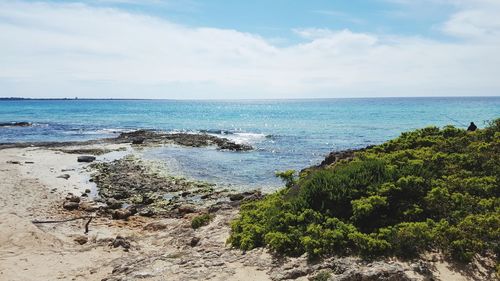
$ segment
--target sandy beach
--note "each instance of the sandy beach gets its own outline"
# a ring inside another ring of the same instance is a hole
[[[48,149],[32,148],[14,148],[0,150],[0,175],[1,181],[0,204],[1,210],[0,245],[0,280],[101,280],[121,270],[129,276],[127,268],[137,266],[130,278],[139,278],[147,280],[181,280],[204,279],[223,280],[230,276],[235,280],[267,280],[265,272],[254,267],[241,267],[246,258],[239,252],[226,250],[225,242],[229,229],[226,222],[235,214],[232,209],[223,216],[218,216],[210,226],[195,231],[191,228],[189,218],[156,220],[142,217],[132,218],[127,221],[115,221],[97,217],[92,221],[88,235],[84,235],[85,219],[62,223],[32,224],[33,220],[49,220],[66,219],[80,216],[81,212],[70,212],[62,209],[63,199],[67,193],[82,194],[87,189],[95,190],[95,185],[89,181],[89,174],[86,170],[87,164],[78,163],[76,155]],[[110,246],[117,236],[126,237],[131,243],[130,248],[116,247]],[[225,265],[223,270],[212,271],[207,268],[212,264]],[[195,235],[200,238],[199,246],[194,248],[189,245]],[[127,146],[108,145],[98,147],[108,149],[127,148]],[[105,155],[97,158],[105,161],[111,155]],[[88,241],[82,245],[74,241],[81,241],[82,237]],[[68,179],[58,177],[65,174],[70,175]],[[149,271],[142,265],[146,264],[150,267]],[[219,260],[222,253],[226,256]]]
[[[357,280],[354,276],[368,276],[366,280],[375,280],[383,274],[397,278],[389,280],[426,280],[430,273],[436,280],[481,280],[460,275],[435,255],[430,255],[425,264],[432,264],[432,272],[419,272],[418,267],[430,268],[417,262],[401,262],[394,260],[366,262],[354,257],[328,259],[320,262],[310,263],[305,256],[297,258],[283,258],[275,257],[262,248],[246,252],[230,248],[226,243],[230,230],[230,222],[238,215],[238,205],[230,200],[220,201],[227,194],[209,189],[210,194],[201,196],[201,205],[174,204],[166,214],[158,215],[131,215],[119,220],[114,217],[117,210],[107,210],[106,214],[93,206],[106,204],[93,201],[99,192],[93,179],[97,179],[93,164],[77,162],[78,151],[100,151],[108,152],[97,156],[95,162],[104,165],[132,162],[122,157],[140,157],[140,148],[129,143],[111,143],[87,144],[58,147],[28,147],[0,149],[0,280],[186,280],[308,280],[325,268],[338,268],[340,280]],[[214,219],[207,225],[193,230],[191,223],[192,217],[209,212]],[[134,174],[127,170],[117,179],[127,181],[142,180],[147,184],[148,174],[143,171]],[[179,201],[207,188],[197,183],[197,189],[184,191],[187,196],[178,196]],[[82,217],[73,221],[54,223],[35,223],[41,221],[56,221]],[[64,207],[67,202],[74,201],[78,201],[75,209]],[[85,226],[90,216],[89,231],[84,234]],[[179,186],[191,186],[176,181]],[[139,169],[133,164],[130,169]]]

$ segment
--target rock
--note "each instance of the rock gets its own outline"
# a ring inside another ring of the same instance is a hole
[[[192,237],[192,239],[190,241],[190,246],[193,247],[197,246],[199,242],[201,239],[198,237]]]
[[[412,269],[416,272],[426,276],[430,276],[432,275],[432,271],[430,270],[429,265],[422,261],[419,261],[410,265]]]
[[[155,276],[153,273],[149,272],[136,272],[132,274],[133,277],[139,279],[151,278]]]
[[[155,211],[149,208],[144,208],[140,210],[137,214],[138,215],[146,217],[151,217],[155,215],[156,214]]]
[[[77,243],[81,245],[86,244],[88,241],[88,237],[84,235],[80,235],[76,237],[75,236],[74,241]]]
[[[145,195],[143,195],[141,202],[143,204],[148,205],[154,203],[155,201],[152,197]]]
[[[117,209],[121,208],[123,204],[122,202],[117,200],[113,198],[111,198],[107,200],[106,203],[110,209]]]
[[[97,211],[101,208],[102,208],[106,207],[102,204],[90,201],[84,201],[79,204],[79,208],[87,212],[93,212]]]
[[[27,127],[32,125],[32,123],[28,122],[6,122],[4,123],[0,123],[0,127]]]
[[[184,204],[180,206],[177,209],[179,213],[180,214],[184,215],[185,214],[192,213],[196,212],[196,206],[195,206],[191,204]]]
[[[63,174],[59,176],[56,178],[60,178],[68,180],[70,177],[70,175],[68,174]]]
[[[214,213],[220,210],[228,210],[233,208],[234,207],[225,202],[218,202],[213,205],[212,205],[208,208],[208,212],[210,213]],[[235,205],[237,205],[236,203]]]
[[[115,248],[120,247],[122,247],[127,250],[131,247],[129,246],[131,246],[129,241],[128,241],[123,237],[119,235],[109,244]]]
[[[165,229],[169,226],[167,224],[163,222],[157,221],[158,222],[153,222],[146,225],[143,229],[145,230],[152,231],[156,231]]]
[[[112,214],[112,218],[115,219],[120,219],[125,220],[129,218],[129,217],[133,215],[132,211],[128,209],[117,209],[119,210],[114,210],[114,212]]]
[[[76,202],[66,201],[65,203],[64,201],[63,207],[64,209],[69,210],[75,210],[79,208],[79,204]]]
[[[81,197],[76,196],[71,193],[70,193],[66,196],[65,200],[71,202],[79,203],[81,199],[79,198]]]
[[[240,193],[236,194],[233,194],[229,195],[229,199],[232,201],[239,201],[243,199],[244,197],[244,195]]]
[[[385,262],[375,262],[369,267],[353,267],[341,274],[335,277],[333,280],[340,281],[350,281],[354,280],[365,281],[408,281],[413,280],[405,274],[402,266],[398,264],[389,264]]]
[[[261,199],[263,196],[261,192],[257,190],[253,190],[255,191],[249,191],[241,193],[233,194],[229,195],[230,202],[231,201],[251,201]]]
[[[34,161],[24,161],[25,164],[34,164]]]
[[[138,145],[139,144],[143,144],[145,140],[145,138],[136,138],[132,140],[132,144]]]
[[[20,161],[6,161],[6,163],[11,164],[21,164]]]
[[[96,157],[92,156],[79,156],[77,159],[78,162],[91,162],[95,161]]]
[[[85,189],[85,191],[83,192],[87,193],[91,193],[91,190],[89,189]]]

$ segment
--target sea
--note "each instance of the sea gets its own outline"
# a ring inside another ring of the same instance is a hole
[[[0,100],[0,123],[25,121],[34,123],[32,127],[0,127],[0,143],[47,141],[71,141],[113,137],[120,133],[140,129],[151,129],[171,132],[208,133],[251,145],[256,149],[246,152],[221,151],[214,148],[191,148],[176,146],[167,146],[148,149],[142,152],[145,158],[164,163],[169,173],[195,180],[201,180],[242,190],[259,188],[265,191],[272,191],[283,185],[275,176],[275,172],[291,169],[298,170],[320,163],[330,151],[358,148],[381,143],[398,136],[403,132],[432,125],[441,127],[447,125],[464,128],[472,121],[480,128],[486,126],[488,121],[500,117],[500,97],[435,97],[431,98],[380,98],[285,100],[62,100]]]

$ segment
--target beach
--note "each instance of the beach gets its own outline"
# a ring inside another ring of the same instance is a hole
[[[419,263],[390,259],[373,262],[365,261],[355,257],[333,258],[311,264],[305,256],[294,258],[283,258],[272,255],[267,249],[259,248],[249,251],[233,250],[226,242],[230,232],[230,222],[238,215],[239,205],[246,200],[252,200],[258,193],[210,189],[210,195],[191,198],[189,193],[198,194],[207,188],[202,183],[168,177],[164,179],[174,179],[175,184],[167,183],[178,195],[181,187],[184,195],[170,197],[171,204],[161,205],[161,212],[154,213],[138,210],[124,217],[114,217],[117,212],[131,208],[122,206],[112,211],[110,201],[99,201],[95,178],[103,177],[97,170],[104,165],[121,165],[119,170],[106,170],[108,174],[116,174],[130,182],[136,177],[147,182],[165,176],[158,172],[158,168],[139,158],[142,151],[149,149],[146,144],[136,145],[129,142],[104,142],[94,143],[47,145],[0,149],[0,175],[1,181],[0,202],[1,209],[0,220],[0,280],[243,280],[308,280],[324,268],[339,268],[340,280],[355,280],[353,276],[368,276],[368,281],[385,275],[405,281],[411,276],[422,281],[426,276],[418,273]],[[426,262],[433,264],[433,276],[441,280],[470,280],[463,275],[450,269],[448,264],[432,254]],[[199,214],[209,214],[212,218],[207,225],[194,229],[191,222]],[[99,154],[93,163],[76,162],[82,151],[86,152],[93,151]],[[138,169],[135,165],[143,165],[134,175],[123,163],[131,163],[132,169]],[[69,208],[69,202],[78,202],[75,208]],[[71,221],[52,223],[73,218],[82,218]],[[85,224],[92,218],[85,234]],[[155,169],[150,174],[147,169]]]

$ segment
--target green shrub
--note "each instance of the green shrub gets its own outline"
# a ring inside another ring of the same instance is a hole
[[[353,161],[342,161],[333,166],[317,169],[310,169],[297,179],[293,170],[276,174],[285,182],[285,188],[260,200],[242,206],[239,218],[232,222],[232,230],[229,241],[233,246],[246,250],[265,245],[278,254],[297,255],[305,253],[312,257],[340,254],[357,254],[367,257],[386,255],[411,257],[431,249],[440,250],[461,261],[469,261],[477,254],[490,254],[500,257],[500,119],[496,119],[486,128],[471,132],[449,126],[442,129],[431,127],[404,133],[400,137],[358,153]]]
[[[327,271],[322,271],[313,277],[308,280],[312,281],[328,281],[331,277],[331,273]]]
[[[193,229],[196,229],[209,224],[210,222],[214,217],[213,215],[209,214],[203,214],[193,218],[191,222],[191,225]]]

